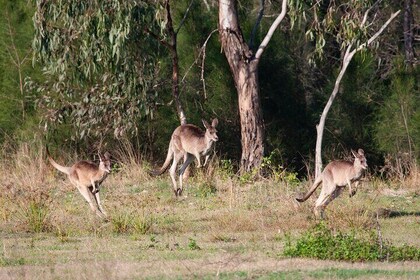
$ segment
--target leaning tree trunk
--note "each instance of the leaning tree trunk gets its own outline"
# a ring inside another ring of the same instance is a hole
[[[252,53],[244,39],[243,35],[238,23],[238,19],[236,7],[236,1],[232,0],[219,1],[219,33],[222,46],[233,76],[238,95],[238,101],[241,129],[241,143],[242,147],[241,164],[241,171],[246,172],[250,171],[261,164],[264,150],[264,129],[259,92],[258,79],[258,60],[253,58]]]

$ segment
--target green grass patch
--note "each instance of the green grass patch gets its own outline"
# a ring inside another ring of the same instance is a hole
[[[293,280],[306,279],[378,279],[384,279],[417,279],[420,275],[420,271],[389,270],[371,269],[350,269],[328,268],[322,268],[324,269],[309,270],[296,270],[272,272],[266,272],[262,271],[252,272],[239,271],[230,273],[220,273],[217,279],[257,279],[268,280],[289,279]],[[202,275],[193,277],[193,279],[214,279],[214,275],[209,275],[201,276]]]
[[[353,231],[346,233],[329,229],[325,223],[321,222],[316,225],[305,232],[293,244],[289,235],[286,236],[285,247],[283,255],[293,257],[305,257],[325,260],[356,261],[416,261],[420,260],[420,249],[413,246],[404,245],[402,246],[394,246],[386,241],[382,241],[377,237],[375,232],[373,231],[358,235]]]
[[[25,263],[26,263],[24,258],[10,258],[0,257],[0,267],[12,266],[16,266],[25,265]]]

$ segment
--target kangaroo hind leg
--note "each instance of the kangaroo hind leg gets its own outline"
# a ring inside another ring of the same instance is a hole
[[[178,190],[178,195],[181,195],[183,190],[183,176],[185,171],[188,167],[190,163],[194,160],[194,156],[191,154],[187,153],[186,159],[185,160],[183,164],[180,169],[179,180],[180,187]]]
[[[176,169],[179,161],[183,156],[183,154],[179,153],[174,153],[174,156],[172,164],[169,171],[173,186],[173,191],[174,189],[175,196],[178,196],[178,191],[176,175]]]
[[[100,217],[103,218],[107,217],[101,212],[97,202],[95,198],[96,206],[92,199],[93,194],[92,194],[88,188],[83,186],[77,185],[78,190],[89,204],[90,207],[92,211]]]

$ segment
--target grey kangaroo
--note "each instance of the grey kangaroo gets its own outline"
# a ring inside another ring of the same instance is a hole
[[[169,172],[172,180],[174,192],[176,197],[181,196],[183,189],[183,176],[186,169],[191,162],[196,158],[198,162],[198,167],[202,167],[200,157],[205,156],[204,166],[206,165],[210,155],[210,151],[214,142],[218,141],[216,126],[218,125],[218,119],[216,118],[212,120],[211,126],[207,121],[202,120],[203,124],[206,129],[206,131],[201,130],[200,128],[194,125],[190,124],[181,125],[175,129],[171,137],[171,138],[166,159],[162,167],[158,170],[152,171],[152,174],[156,176],[165,172],[172,159],[172,165]],[[179,171],[179,188],[177,187],[176,176],[176,170],[178,163],[183,158],[184,162]]]
[[[352,153],[355,158],[353,162],[340,160],[330,162],[324,169],[320,176],[318,176],[309,191],[301,198],[295,198],[299,202],[305,202],[314,192],[321,183],[322,181],[322,187],[321,192],[316,202],[314,211],[316,215],[320,215],[322,219],[324,216],[324,211],[327,205],[334,199],[340,195],[346,185],[349,185],[349,196],[351,197],[356,193],[358,184],[363,172],[368,166],[363,150],[360,148],[356,154],[352,149]],[[355,187],[353,190],[350,183],[355,182]]]
[[[111,168],[110,155],[107,151],[102,158],[99,154],[100,162],[98,165],[90,161],[78,161],[70,167],[61,166],[57,162],[53,160],[47,148],[46,147],[47,157],[51,164],[58,170],[68,175],[70,181],[79,191],[89,204],[92,211],[100,217],[102,218],[106,218],[106,213],[102,207],[99,195],[99,188],[102,183],[110,172]]]

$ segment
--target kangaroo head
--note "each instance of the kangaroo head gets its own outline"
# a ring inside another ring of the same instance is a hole
[[[110,155],[107,151],[102,158],[99,153],[98,153],[100,160],[99,169],[105,171],[106,173],[110,173],[111,170],[111,166]]]
[[[210,125],[207,121],[203,120],[202,119],[203,124],[206,129],[205,135],[207,139],[214,142],[218,141],[218,139],[216,127],[218,123],[218,119],[216,118],[212,120],[212,124]]]
[[[365,157],[364,152],[362,149],[358,149],[358,151],[357,153],[354,151],[353,150],[351,151],[355,158],[355,160],[354,165],[362,169],[367,169],[368,165],[367,166],[367,161]]]

